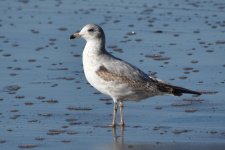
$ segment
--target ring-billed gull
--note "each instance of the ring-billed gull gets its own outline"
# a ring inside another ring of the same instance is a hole
[[[191,90],[177,86],[171,85],[153,77],[149,76],[145,73],[136,67],[120,59],[113,56],[105,50],[105,35],[103,29],[99,26],[95,24],[88,24],[83,27],[81,31],[73,34],[70,37],[70,39],[80,38],[80,37],[86,40],[86,44],[83,51],[83,67],[86,78],[91,85],[101,92],[109,96],[113,99],[114,104],[112,124],[112,128],[116,126],[116,117],[118,105],[120,108],[120,125],[124,127],[123,106],[123,100],[129,100],[138,101],[153,96],[169,94],[177,96],[181,96],[183,93],[200,95],[202,93],[195,91]]]

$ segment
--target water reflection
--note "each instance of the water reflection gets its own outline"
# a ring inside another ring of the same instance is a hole
[[[124,133],[125,127],[120,127],[120,136],[118,136],[117,132],[117,128],[112,128],[114,143],[113,150],[124,150],[125,148],[124,137]]]
[[[125,141],[125,136],[124,138],[125,132],[125,128],[123,127],[119,127],[121,128],[112,128],[112,131],[114,144],[111,146],[104,147],[104,150],[184,150],[195,149],[214,150],[224,150],[225,148],[225,143],[207,142],[197,142],[189,141],[191,142],[175,141],[171,142],[167,141],[152,141],[149,139],[150,141],[148,142],[132,142]]]

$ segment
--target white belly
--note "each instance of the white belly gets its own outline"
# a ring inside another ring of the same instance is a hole
[[[113,98],[118,99],[122,96],[126,95],[131,93],[126,84],[117,84],[117,82],[115,81],[106,81],[97,75],[96,72],[102,64],[100,58],[99,60],[96,56],[94,57],[90,54],[85,54],[84,52],[83,57],[83,63],[84,73],[87,80],[92,86],[102,93],[107,95]]]
[[[85,76],[88,82],[95,88],[101,92],[110,96],[110,95],[107,88],[106,81],[102,80],[96,73],[96,72],[101,65],[101,63],[96,59],[96,55],[94,58],[91,54],[85,54],[84,52],[83,57],[83,67]]]

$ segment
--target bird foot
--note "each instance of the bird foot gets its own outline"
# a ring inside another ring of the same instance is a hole
[[[116,123],[111,123],[113,124],[109,125],[109,127],[116,128]]]
[[[119,124],[117,125],[120,126],[122,128],[126,127],[125,126],[125,124],[126,123],[122,122]],[[109,127],[116,128],[117,124],[115,123],[110,124],[112,125],[108,125]]]
[[[122,122],[119,124],[121,128],[124,128],[125,127],[125,123],[123,122]]]

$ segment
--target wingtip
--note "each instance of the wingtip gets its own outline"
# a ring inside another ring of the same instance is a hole
[[[191,94],[199,96],[202,94],[201,92],[188,89],[181,87],[175,86],[171,86],[173,90],[172,91],[173,95],[177,96],[181,96],[183,94]]]
[[[198,95],[199,96],[203,94],[202,92],[196,91],[195,95]]]

